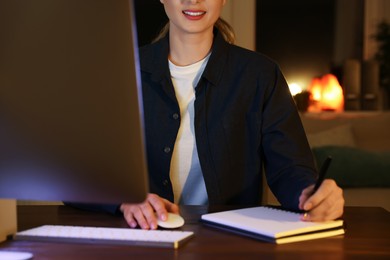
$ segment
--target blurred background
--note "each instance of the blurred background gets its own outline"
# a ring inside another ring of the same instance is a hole
[[[389,75],[389,44],[390,0],[252,0],[228,0],[222,17],[232,25],[236,32],[238,45],[260,52],[274,59],[280,66],[287,80],[293,95],[298,94],[303,91],[302,95],[297,96],[297,100],[312,98],[311,103],[318,101],[319,96],[340,95],[341,89],[343,104],[341,104],[343,110],[378,110],[389,109],[390,84]],[[139,42],[140,46],[149,43],[167,21],[162,4],[156,0],[135,0],[137,15]],[[341,110],[338,106],[330,105],[318,106],[311,111],[320,110]],[[324,84],[330,81],[340,86],[325,90]]]

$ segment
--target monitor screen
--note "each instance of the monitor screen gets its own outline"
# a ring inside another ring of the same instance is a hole
[[[139,202],[145,199],[148,188],[148,182],[144,140],[142,95],[140,81],[135,21],[132,0],[0,0],[0,198],[12,198],[24,200],[65,201],[101,203]]]

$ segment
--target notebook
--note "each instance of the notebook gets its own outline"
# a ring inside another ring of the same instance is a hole
[[[276,208],[261,206],[205,214],[201,216],[201,221],[207,225],[239,234],[251,237],[256,239],[278,244],[288,243],[315,239],[341,235],[345,233],[343,220],[337,220],[322,222],[307,222],[299,220],[301,214]]]

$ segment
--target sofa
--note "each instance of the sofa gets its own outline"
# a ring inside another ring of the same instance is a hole
[[[328,177],[335,179],[339,186],[343,188],[346,203],[345,206],[378,206],[390,211],[390,111],[376,111],[368,112],[358,111],[352,112],[336,112],[302,113],[301,118],[304,127],[317,164],[320,165],[326,156],[330,155],[334,158],[329,169]],[[277,201],[270,191],[266,189],[265,199],[267,204],[277,204]]]

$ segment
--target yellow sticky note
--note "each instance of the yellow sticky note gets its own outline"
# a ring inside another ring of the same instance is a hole
[[[0,199],[0,242],[6,240],[7,236],[15,234],[17,230],[17,219],[16,204],[16,200],[2,199]]]

